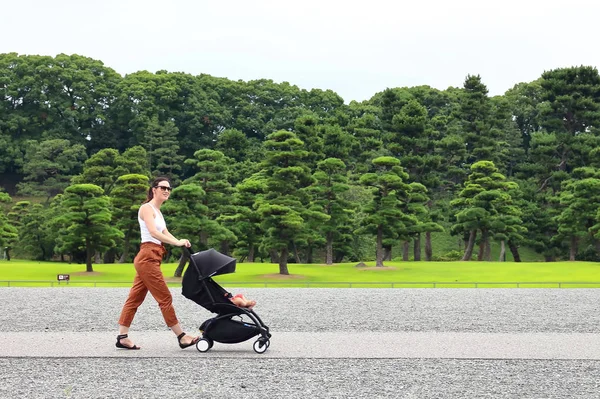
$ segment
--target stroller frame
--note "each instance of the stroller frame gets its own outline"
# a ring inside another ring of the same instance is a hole
[[[238,307],[230,299],[232,295],[212,279],[212,275],[230,273],[235,270],[235,261],[232,257],[232,262],[206,275],[202,273],[202,266],[197,263],[199,253],[190,256],[189,265],[184,274],[182,282],[182,292],[184,296],[217,315],[203,322],[199,329],[203,336],[196,344],[197,351],[206,352],[213,347],[214,342],[229,344],[242,342],[258,336],[253,345],[254,352],[261,354],[269,348],[271,335],[269,329],[253,309]],[[249,321],[245,320],[245,316]]]

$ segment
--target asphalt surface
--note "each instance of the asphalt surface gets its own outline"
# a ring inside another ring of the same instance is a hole
[[[162,398],[166,397],[249,398],[565,398],[600,398],[600,290],[588,289],[245,289],[226,288],[258,300],[256,310],[273,334],[270,347],[263,355],[252,351],[253,340],[234,345],[216,344],[208,353],[199,353],[194,347],[180,350],[171,332],[166,329],[156,304],[150,295],[138,311],[130,336],[143,348],[138,351],[117,350],[114,345],[120,309],[128,293],[128,288],[0,288],[0,397],[73,398]],[[212,314],[181,296],[179,289],[173,289],[174,306],[185,330],[192,334]]]

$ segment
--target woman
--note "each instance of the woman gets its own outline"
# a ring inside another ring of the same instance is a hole
[[[169,198],[172,189],[167,178],[162,177],[154,180],[148,192],[147,199],[139,209],[138,216],[141,233],[141,241],[140,250],[134,260],[136,275],[128,298],[123,307],[119,322],[119,333],[117,337],[116,347],[127,349],[141,349],[128,338],[128,332],[132,321],[138,308],[143,302],[149,290],[157,301],[167,326],[174,332],[182,349],[195,344],[199,338],[190,336],[184,333],[177,319],[172,303],[172,296],[160,268],[162,258],[166,251],[164,243],[179,246],[190,247],[190,242],[186,239],[177,239],[167,230],[165,221],[160,210],[161,205]]]

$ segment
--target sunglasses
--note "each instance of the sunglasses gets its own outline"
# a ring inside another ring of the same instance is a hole
[[[155,186],[155,188],[158,188],[162,190],[162,191],[166,191],[170,192],[172,191],[172,187],[166,186]]]

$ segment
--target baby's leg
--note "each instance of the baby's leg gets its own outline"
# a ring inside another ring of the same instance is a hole
[[[233,303],[240,307],[250,308],[250,309],[256,305],[256,301],[252,300],[249,300],[246,298],[241,294],[238,294],[231,298],[231,299]]]
[[[242,299],[238,297],[233,297],[235,298],[231,298],[231,301],[237,306],[238,306],[242,307],[244,303],[243,299]]]

